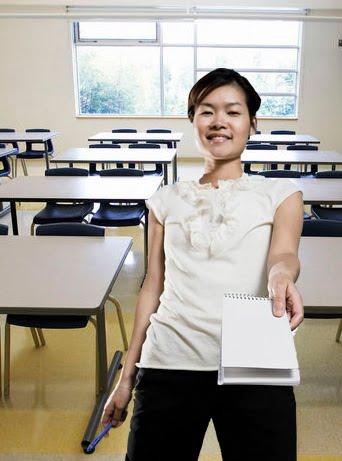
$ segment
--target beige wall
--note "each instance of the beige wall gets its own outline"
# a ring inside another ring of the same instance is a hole
[[[0,54],[2,65],[0,76],[0,127],[13,127],[19,130],[31,127],[47,127],[59,131],[60,135],[55,142],[57,151],[73,146],[86,146],[88,136],[100,131],[109,130],[115,127],[135,127],[142,130],[151,127],[165,127],[184,132],[184,138],[180,147],[180,156],[196,156],[196,149],[193,142],[191,125],[184,119],[83,119],[75,117],[74,88],[72,66],[72,49],[69,21],[62,19],[0,19]],[[299,133],[311,134],[320,138],[322,148],[342,151],[342,48],[337,46],[337,40],[342,37],[342,22],[309,22],[304,24],[301,84],[298,120],[289,121],[269,120],[261,120],[258,127],[266,133],[272,129],[293,128]]]

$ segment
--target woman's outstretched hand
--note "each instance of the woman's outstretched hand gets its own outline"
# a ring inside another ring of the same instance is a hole
[[[113,427],[118,427],[122,425],[126,418],[127,414],[126,408],[132,397],[133,387],[129,385],[123,384],[119,382],[111,394],[108,398],[103,411],[101,422],[104,425],[111,423]]]
[[[281,317],[286,312],[289,318],[291,330],[294,330],[303,321],[304,315],[303,300],[293,281],[285,275],[278,274],[269,279],[268,286],[269,296],[273,302],[273,314],[277,317]]]

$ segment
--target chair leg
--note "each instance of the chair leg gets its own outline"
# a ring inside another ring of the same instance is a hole
[[[34,229],[35,225],[33,221],[31,224],[30,231],[32,237],[34,234]]]
[[[342,320],[341,318],[339,324],[338,329],[336,335],[336,339],[335,337],[336,342],[340,342],[341,335],[342,331]]]
[[[14,160],[13,171],[13,176],[16,177],[17,177],[17,166],[18,160],[16,156]]]
[[[35,343],[35,347],[38,348],[40,347],[40,345],[36,330],[34,329],[36,328],[31,327],[30,329],[34,343]]]
[[[45,338],[43,334],[43,332],[41,328],[37,328],[37,332],[40,340],[41,346],[45,346],[46,344]]]
[[[108,295],[108,300],[114,304],[116,308],[117,312],[118,319],[122,337],[123,342],[125,351],[129,350],[128,349],[128,344],[126,332],[123,318],[122,313],[121,307],[118,301],[112,295]]]
[[[8,398],[10,391],[10,324],[6,323],[5,326],[5,341],[4,362],[4,396]]]
[[[98,342],[96,323],[96,320],[92,317],[89,318],[90,322],[94,325],[95,329],[95,339],[96,359],[96,363],[95,378],[95,382],[96,396],[100,395],[99,394],[99,387],[100,389],[98,376],[99,362]]]
[[[26,164],[24,159],[21,159],[22,168],[25,176],[29,176],[28,175]]]

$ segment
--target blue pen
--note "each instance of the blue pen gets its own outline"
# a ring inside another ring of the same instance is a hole
[[[112,427],[113,427],[111,423],[108,423],[98,436],[90,443],[86,449],[86,452],[89,453],[93,453],[95,449],[96,446],[100,441],[109,431]]]

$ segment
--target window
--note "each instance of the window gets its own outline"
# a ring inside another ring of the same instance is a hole
[[[211,20],[150,21],[110,21],[79,21],[74,24],[78,110],[81,115],[94,114],[144,116],[179,116],[186,115],[187,95],[194,82],[216,67],[226,67],[233,68],[249,79],[262,98],[262,104],[257,116],[268,117],[296,117],[297,111],[301,30],[301,23],[297,21],[229,19]]]

